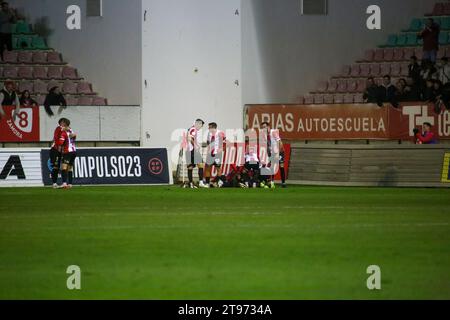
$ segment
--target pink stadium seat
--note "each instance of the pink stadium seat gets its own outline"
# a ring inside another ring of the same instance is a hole
[[[83,106],[91,106],[92,104],[92,99],[93,101],[92,97],[84,96],[82,96],[78,98],[78,105]]]
[[[443,57],[448,56],[447,53],[447,48],[445,47],[440,47],[440,50],[438,50],[437,57],[438,60],[442,59]],[[423,56],[423,51],[422,54]]]
[[[61,88],[62,86],[60,82],[55,80],[53,80],[47,83],[47,93],[51,88],[55,87],[57,87]]]
[[[375,50],[374,57],[374,61],[378,62],[382,62],[384,59],[384,49],[379,48]]]
[[[367,50],[366,50],[364,54],[364,57],[363,61],[368,62],[372,62],[374,59],[374,50],[369,50],[371,49]]]
[[[326,92],[328,87],[328,82],[326,81],[320,81],[317,86],[317,87],[316,91],[319,92]],[[80,86],[81,84],[83,82],[80,82]],[[84,92],[79,92],[82,93],[86,93]]]
[[[385,63],[381,65],[380,72],[381,75],[390,75],[391,71],[391,64],[389,63]]]
[[[32,62],[36,64],[46,64],[47,62],[47,53],[43,51],[36,51],[32,53],[34,54],[33,55]]]
[[[351,66],[351,71],[350,76],[353,77],[359,77],[360,75],[360,66],[359,64],[355,64]]]
[[[352,104],[354,102],[354,98],[353,94],[345,94],[344,97],[344,103]]]
[[[3,77],[7,79],[13,79],[17,78],[17,68],[12,66],[5,66],[3,69]]]
[[[338,84],[337,91],[338,92],[342,93],[347,92],[347,81],[345,80],[338,80]]]
[[[383,55],[384,57],[384,61],[393,61],[394,59],[394,49],[392,48],[385,48],[384,51]]]
[[[328,84],[327,92],[328,91],[329,92],[336,92],[338,84],[338,81],[335,79],[331,79]]]
[[[358,79],[357,82],[357,92],[363,92],[365,90],[366,86],[366,79]]]
[[[47,53],[47,63],[52,64],[61,64],[62,62],[61,56],[60,53],[53,51]]]
[[[380,74],[380,64],[371,64],[370,67],[370,76],[375,77],[379,76]]]
[[[35,66],[33,69],[33,77],[36,79],[47,79],[47,71],[46,67],[42,66]]]
[[[444,3],[436,3],[434,7],[432,12],[426,15],[429,16],[439,16],[444,15],[445,11],[445,8]]]
[[[45,82],[41,81],[37,80],[39,81],[34,81],[34,92],[37,93],[48,93],[48,91],[47,84]]]
[[[401,64],[401,69],[400,76],[404,77],[408,76],[409,71],[408,67],[409,63],[405,63],[407,62]]]
[[[92,103],[93,106],[103,106],[107,104],[107,102],[105,98],[99,97],[94,97]]]
[[[77,94],[77,84],[69,80],[68,80],[63,83],[62,90],[64,94]]]
[[[19,51],[18,55],[18,59],[17,57],[19,63],[27,64],[32,63],[32,61],[33,53],[29,51]]]
[[[92,87],[90,83],[86,82],[79,82],[77,88],[78,95],[79,94],[92,94]]]
[[[341,70],[340,74],[337,76],[342,77],[348,77],[350,75],[351,67],[348,65],[344,65]]]
[[[31,93],[35,92],[34,91],[34,83],[31,81],[23,81],[19,82],[19,87],[18,87],[20,92],[23,92],[27,90]]]
[[[69,79],[74,80],[79,78],[77,72],[77,71],[75,68],[67,66],[64,66],[62,70],[62,77],[65,79]]]
[[[324,103],[327,104],[333,104],[334,102],[334,96],[331,94],[325,94],[324,97]]]
[[[446,2],[448,3],[444,3],[444,10],[443,15],[450,15],[450,3]]]
[[[5,51],[3,57],[3,62],[6,63],[17,63],[18,55],[19,54],[15,51]]]
[[[323,104],[324,102],[324,95],[322,94],[315,94],[314,97],[314,104]]]
[[[53,79],[62,79],[62,74],[61,67],[51,66],[48,68],[47,74],[48,78]]]
[[[409,61],[411,57],[411,56],[415,55],[415,48],[404,48],[404,55],[403,60],[407,60]]]
[[[364,102],[363,95],[362,93],[357,93],[356,95],[355,93],[354,99],[354,103],[362,103]]]
[[[66,95],[65,97],[67,105],[72,106],[82,105],[79,103],[79,99],[77,99],[77,97],[72,95]]]
[[[40,105],[43,105],[45,101],[46,95],[40,95],[36,96],[36,100],[35,98],[36,102]]]
[[[415,52],[415,55],[419,61],[421,61],[423,57],[423,48],[421,47],[417,47],[414,52]],[[445,51],[443,50],[442,49],[442,48],[438,51]]]
[[[360,76],[363,77],[368,77],[370,74],[370,65],[368,64],[361,64],[360,67]]]
[[[344,95],[342,94],[335,94],[334,97],[334,103],[337,104],[342,104],[344,101]]]
[[[393,60],[396,61],[402,61],[404,56],[404,53],[403,48],[394,48],[394,53]]]
[[[33,77],[33,70],[31,66],[22,66],[18,67],[18,78],[27,79],[32,79]]]
[[[401,71],[401,64],[397,62],[396,63],[392,63],[391,66],[391,76],[396,76],[400,75]]]
[[[314,102],[314,96],[312,95],[305,95],[304,98],[304,104],[308,104],[307,105],[315,103]]]
[[[350,92],[356,92],[357,90],[357,85],[358,85],[356,80],[354,79],[349,79],[347,82],[347,90]]]

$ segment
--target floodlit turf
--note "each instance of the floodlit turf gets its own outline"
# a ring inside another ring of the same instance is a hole
[[[174,187],[88,187],[70,190],[34,189],[0,189],[0,299],[11,299],[250,299],[450,299],[450,190],[438,189],[295,187],[271,190],[218,189],[212,190],[193,190]],[[79,265],[82,272],[81,291],[69,291],[66,287],[66,268],[70,265]],[[366,286],[366,267],[377,264],[381,269],[381,291],[369,291]]]

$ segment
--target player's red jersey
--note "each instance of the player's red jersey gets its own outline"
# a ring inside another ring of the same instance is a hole
[[[58,150],[60,153],[62,148],[61,146],[64,144],[65,139],[61,136],[64,131],[62,126],[58,126],[55,130],[54,132],[54,136],[52,146],[52,148]]]

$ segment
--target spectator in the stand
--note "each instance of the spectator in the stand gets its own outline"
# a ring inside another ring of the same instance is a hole
[[[379,89],[378,85],[376,84],[374,79],[373,77],[369,77],[366,84],[366,88],[363,94],[363,98],[366,103],[376,103],[381,106],[382,104],[380,100]]]
[[[442,91],[442,87],[441,82],[437,80],[430,79],[426,81],[426,85],[423,91],[422,96],[422,100],[428,102],[436,102],[437,98],[441,95]]]
[[[0,55],[3,61],[3,53],[5,49],[9,51],[13,51],[12,40],[12,24],[15,24],[17,21],[17,15],[15,11],[9,8],[9,4],[6,2],[1,2],[0,19]]]
[[[430,79],[433,79],[434,76],[437,71],[433,63],[429,60],[423,60],[421,66],[421,70],[420,74],[422,83],[426,83],[424,82]]]
[[[24,90],[26,91],[23,91],[21,96],[20,99],[20,105],[24,107],[38,106],[38,103],[33,99],[32,98],[29,91],[28,90]]]
[[[448,63],[448,59],[447,57],[443,57],[440,65],[438,68],[437,72],[435,75],[436,79],[440,81],[443,85],[449,82],[450,82],[450,66]]]
[[[412,78],[413,79],[415,83],[419,83],[421,78],[420,71],[421,73],[421,68],[419,64],[416,56],[411,56],[410,59],[410,63],[408,66],[408,77]]]
[[[398,102],[407,101],[411,101],[411,93],[412,89],[411,88],[407,83],[405,79],[401,78],[396,83],[396,88],[397,90],[396,95],[397,95],[396,99]]]
[[[421,92],[420,91],[420,82],[415,82],[412,78],[408,77],[406,80],[407,85],[410,89],[410,95],[408,101],[419,101],[420,99]]]
[[[413,131],[416,145],[417,144],[436,144],[437,142],[435,138],[434,134],[431,130],[432,126],[429,122],[424,122],[422,128],[423,126],[423,132],[421,133],[419,129],[415,128]]]
[[[422,31],[418,33],[418,38],[423,39],[423,59],[430,60],[434,65],[435,61],[436,63],[437,53],[439,49],[439,42],[440,26],[434,22],[433,18],[428,18]]]
[[[397,108],[398,107],[397,96],[397,90],[395,86],[391,83],[391,78],[389,75],[385,75],[384,77],[383,75],[383,80],[382,84],[379,88],[381,102],[386,102],[390,103],[393,107]]]
[[[59,114],[67,107],[67,103],[65,99],[58,86],[55,86],[49,90],[49,92],[45,99],[44,106],[46,111],[49,116],[53,116],[54,114],[51,108],[51,106],[59,106],[58,113]]]
[[[0,113],[0,118],[4,117],[5,116],[5,112],[3,109],[4,106],[14,106],[16,107],[13,116],[15,118],[19,112],[20,108],[20,103],[18,95],[15,90],[15,86],[13,82],[11,81],[5,81],[4,86],[4,87],[0,92],[0,100],[1,104]]]

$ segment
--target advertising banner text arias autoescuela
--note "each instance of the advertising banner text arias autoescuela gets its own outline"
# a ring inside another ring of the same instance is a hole
[[[74,165],[74,184],[79,185],[110,185],[127,184],[131,185],[136,184],[170,184],[167,149],[135,149],[131,148],[109,149],[96,148],[94,149],[78,149],[76,159]],[[52,167],[49,158],[49,150],[42,150],[41,155],[43,180],[45,185],[52,185],[50,175]],[[59,178],[59,184],[62,180]]]

